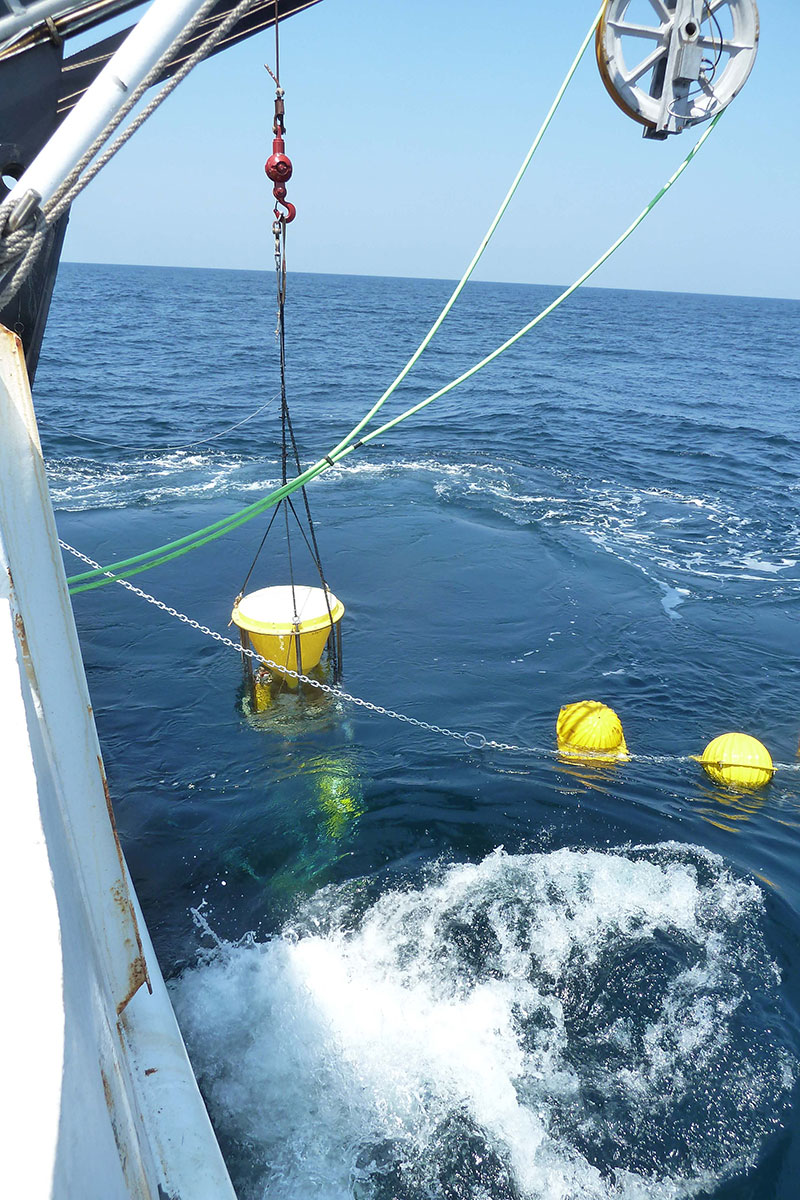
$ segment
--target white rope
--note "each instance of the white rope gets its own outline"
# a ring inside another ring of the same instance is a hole
[[[6,264],[9,273],[0,292],[0,309],[4,308],[14,297],[29,273],[43,245],[49,230],[88,184],[156,110],[186,76],[228,33],[258,0],[241,0],[213,30],[167,82],[158,94],[131,122],[94,163],[94,158],[148,89],[156,83],[189,37],[215,6],[218,0],[207,0],[184,27],[120,109],[110,120],[45,207],[44,211],[33,214],[30,224],[10,233],[0,233],[0,266]],[[7,200],[0,205],[0,230],[4,230],[13,207]]]
[[[222,431],[191,442],[170,446],[133,446],[113,443],[103,440],[72,432],[49,423],[45,424],[45,432],[54,432],[66,437],[73,438],[117,451],[149,453],[165,453],[189,449],[221,439],[262,413],[280,397],[276,394],[271,399],[248,415],[229,427]]]

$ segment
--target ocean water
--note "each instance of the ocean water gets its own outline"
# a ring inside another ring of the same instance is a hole
[[[585,289],[493,367],[317,480],[309,490],[329,584],[344,603],[344,688],[417,719],[524,748],[482,750],[324,696],[284,695],[266,715],[248,715],[237,656],[114,585],[74,597],[76,617],[123,845],[213,1121],[242,1200],[684,1200],[795,1200],[800,1162],[800,633],[800,475],[798,302]],[[273,277],[261,273],[64,265],[34,391],[60,536],[102,563],[129,556],[215,521],[267,491],[280,477]],[[292,275],[287,310],[289,394],[304,463],[327,453],[395,376],[450,292],[443,281]],[[474,283],[388,411],[400,411],[459,373],[535,315],[556,289]],[[266,523],[261,519],[134,582],[221,633]],[[613,767],[562,763],[552,754],[559,706],[589,697],[618,710],[633,760]],[[716,786],[689,757],[726,730],[745,730],[766,742],[779,768],[767,788],[743,793]],[[272,533],[251,587],[286,581],[284,543]],[[315,583],[313,564],[297,546],[296,575]]]

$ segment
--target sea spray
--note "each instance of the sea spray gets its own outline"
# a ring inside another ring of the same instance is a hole
[[[495,852],[481,863],[433,867],[418,884],[375,893],[367,880],[319,891],[273,941],[216,947],[172,985],[178,1017],[242,1196],[289,1200],[426,1200],[433,1196],[456,1200],[679,1200],[747,1169],[779,1127],[797,1069],[777,969],[762,939],[763,896],[758,886],[733,874],[708,851],[671,844],[612,852],[562,850],[533,856]]]

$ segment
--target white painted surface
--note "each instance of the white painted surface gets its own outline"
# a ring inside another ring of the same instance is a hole
[[[237,607],[240,615],[248,621],[293,626],[296,616],[302,621],[329,617],[324,589],[318,587],[279,585],[258,590],[244,596]],[[339,603],[335,596],[329,591],[328,600],[332,610]]]
[[[30,1146],[32,1130],[41,1133],[41,1144],[18,1173],[19,1195],[47,1196],[53,1172],[60,1110],[59,1098],[63,1060],[63,1017],[61,956],[58,915],[49,860],[37,802],[37,787],[22,690],[7,573],[0,574],[0,755],[3,779],[3,832],[0,841],[0,913],[4,963],[17,965],[16,978],[7,977],[0,993],[0,1024],[4,1032],[3,1072],[12,1085],[13,1103],[7,1105],[2,1124],[4,1174],[23,1148]],[[37,1031],[35,1057],[23,1032],[30,1028]]]
[[[754,64],[759,41],[759,19],[756,0],[715,0],[710,8],[706,0],[675,0],[671,8],[648,14],[645,25],[625,18],[633,0],[609,0],[598,31],[598,60],[605,83],[617,92],[625,112],[658,130],[674,134],[710,118],[726,107],[745,85]],[[665,72],[657,95],[650,95],[649,73],[657,63]],[[726,9],[732,23],[732,37],[722,36],[719,18],[725,23]]]
[[[155,0],[150,7],[21,177],[7,199],[16,203],[31,190],[46,204],[107,124],[205,2],[205,0]]]
[[[38,0],[38,3],[31,3],[24,7],[19,3],[16,9],[0,20],[0,43],[5,42],[17,34],[30,29],[40,22],[72,11],[80,6],[81,0]],[[13,9],[15,0],[11,0]]]
[[[2,1056],[14,1115],[0,1122],[4,1192],[30,1200],[124,1200],[129,1197],[178,1200],[234,1200],[234,1194],[195,1081],[109,815],[100,754],[59,548],[19,340],[0,326],[0,695],[6,823],[0,844],[2,877],[1,936],[4,949],[4,986],[0,994]]]

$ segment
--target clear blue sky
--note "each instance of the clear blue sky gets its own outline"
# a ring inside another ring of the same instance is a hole
[[[290,232],[290,268],[311,271],[454,278],[460,274],[493,215],[599,5],[592,0],[324,0],[282,25],[281,67],[287,107],[287,150],[296,165],[289,193],[299,212]],[[83,261],[271,269],[270,195],[262,164],[271,149],[273,85],[262,64],[273,59],[273,34],[266,33],[200,66],[77,201],[68,233],[65,259]],[[796,92],[800,69],[800,3],[796,0],[762,0],[760,54],[747,85],[670,197],[593,281],[602,286],[800,297],[800,176]],[[591,49],[476,278],[550,284],[568,283],[619,234],[689,150],[691,131],[662,143],[642,140],[639,128],[615,107],[602,87]]]

